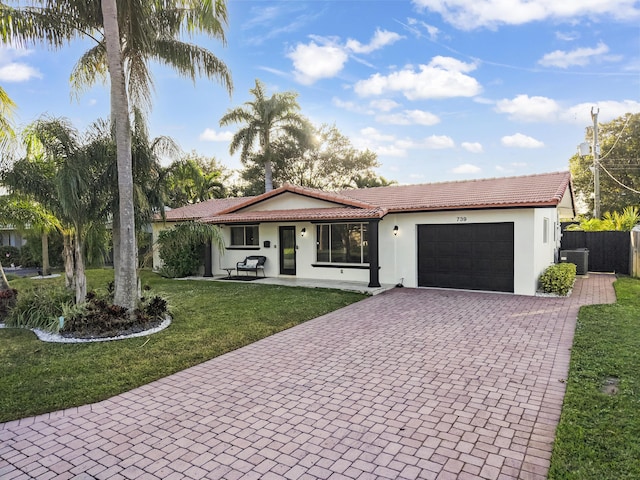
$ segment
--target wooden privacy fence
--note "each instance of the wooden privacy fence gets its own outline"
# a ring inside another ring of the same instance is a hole
[[[640,277],[640,230],[635,230],[631,232],[630,238],[631,236],[630,267],[630,274],[634,277]]]
[[[582,231],[563,231],[561,242],[561,250],[570,250],[582,248],[588,249],[588,270],[594,272],[613,272],[627,275],[631,273],[632,256],[631,251],[631,236],[630,232],[612,231],[586,232]],[[636,239],[636,249],[640,250],[640,232],[631,232],[639,235]],[[640,258],[636,261],[640,266]]]

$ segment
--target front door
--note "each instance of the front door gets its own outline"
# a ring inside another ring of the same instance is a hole
[[[280,255],[280,274],[287,275],[296,275],[296,231],[294,226],[281,226],[279,229]]]

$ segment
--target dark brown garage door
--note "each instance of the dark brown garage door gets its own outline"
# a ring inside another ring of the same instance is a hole
[[[493,291],[514,292],[514,223],[486,223],[476,224],[418,225],[418,285],[424,287],[437,287]]]

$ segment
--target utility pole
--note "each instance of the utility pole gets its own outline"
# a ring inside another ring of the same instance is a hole
[[[595,110],[593,106],[591,110],[591,115],[593,122],[593,136],[592,151],[594,163],[593,162],[594,174],[594,218],[599,219],[600,217],[600,192],[599,169],[599,154],[598,131],[598,120],[597,120],[599,109]]]

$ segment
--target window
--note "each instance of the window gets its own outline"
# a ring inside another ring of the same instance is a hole
[[[361,264],[369,262],[368,255],[368,241],[367,230],[368,224],[364,223],[349,223],[347,224],[335,224],[317,225],[316,237],[317,241],[317,261],[324,263],[332,263]]]
[[[259,246],[259,229],[257,225],[253,225],[249,226],[231,226],[231,247],[254,246]]]

